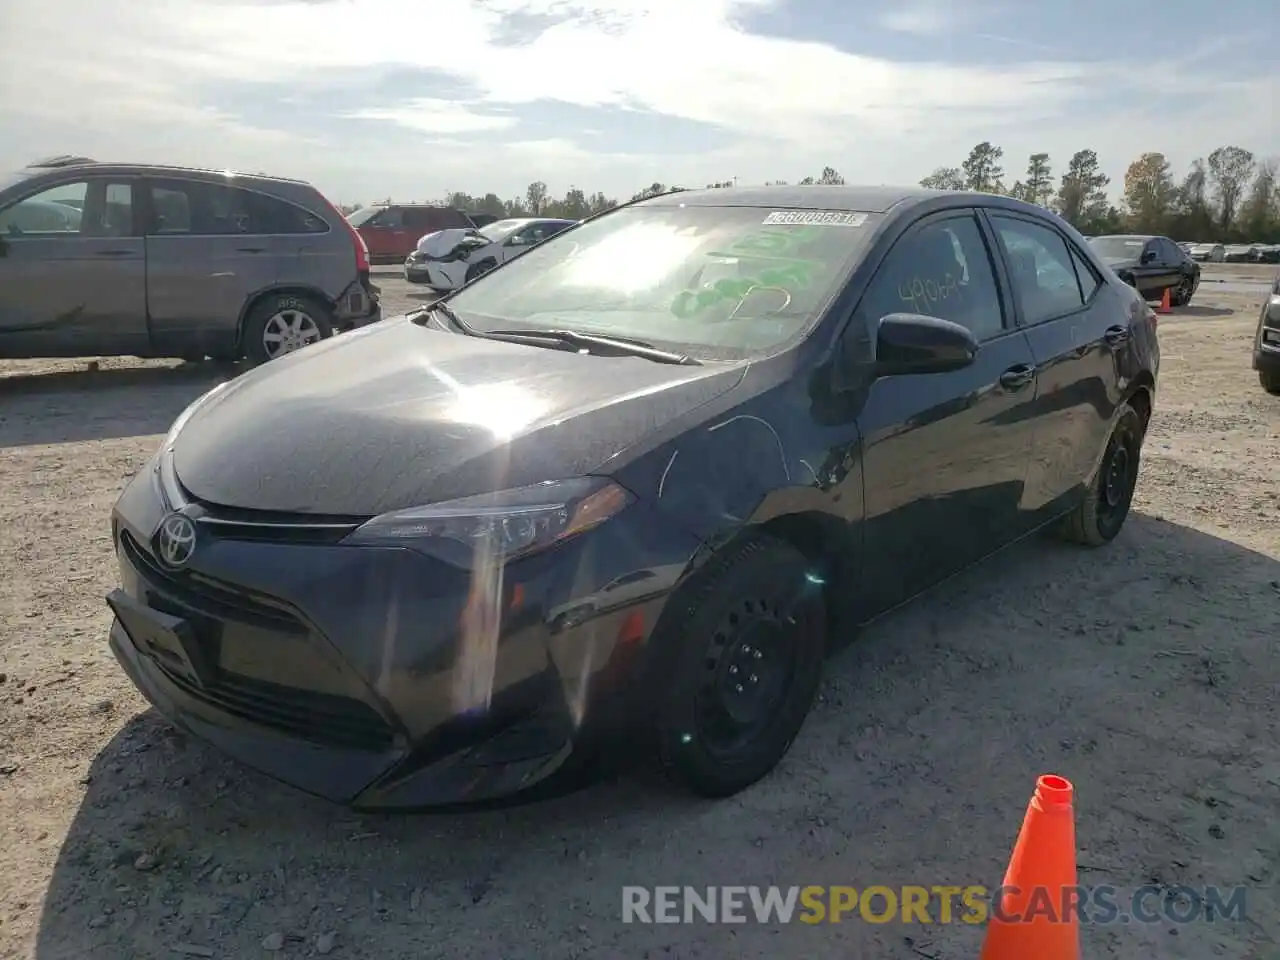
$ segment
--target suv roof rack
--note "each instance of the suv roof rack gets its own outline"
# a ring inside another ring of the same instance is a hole
[[[92,165],[97,162],[87,157],[72,155],[58,155],[35,161],[27,165],[29,169],[52,169],[75,166]]]

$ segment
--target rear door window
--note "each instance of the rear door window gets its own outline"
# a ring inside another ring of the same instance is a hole
[[[1035,324],[1058,317],[1082,308],[1085,302],[1066,239],[1052,228],[1025,220],[991,214],[990,219],[1004,249],[1014,293],[1021,305],[1024,323]]]

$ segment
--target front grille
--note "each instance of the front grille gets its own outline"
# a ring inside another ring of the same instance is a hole
[[[316,743],[359,750],[383,751],[395,745],[395,730],[374,708],[355,698],[286,686],[219,669],[210,684],[201,687],[153,660],[169,681],[188,696],[239,719]],[[217,624],[230,622],[249,625],[297,637],[312,633],[298,617],[267,599],[191,571],[166,572],[127,531],[120,535],[121,551],[142,577],[148,605],[191,622],[215,648],[218,644]]]
[[[371,707],[355,699],[294,688],[222,672],[212,684],[204,687],[198,686],[158,664],[168,680],[190,697],[237,718],[299,738],[324,745],[370,751],[385,751],[395,745],[395,732]]]
[[[164,570],[127,531],[120,535],[121,548],[128,560],[151,585],[178,602],[208,616],[221,620],[231,620],[289,633],[308,633],[307,627],[295,616],[280,606],[246,591],[190,571],[175,573]]]

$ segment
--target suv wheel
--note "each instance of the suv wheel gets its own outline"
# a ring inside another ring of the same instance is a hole
[[[256,363],[265,363],[332,336],[333,332],[332,314],[328,307],[315,298],[303,295],[286,294],[269,296],[251,309],[245,324],[242,343],[245,354]]]

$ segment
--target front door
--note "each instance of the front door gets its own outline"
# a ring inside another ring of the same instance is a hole
[[[125,179],[85,178],[64,182],[17,201],[0,212],[0,356],[91,356],[145,352],[148,346],[145,249],[139,230],[134,228],[134,183]]]
[[[997,549],[1020,529],[1020,506],[1031,446],[1031,425],[1024,415],[1036,392],[1033,355],[1024,334],[1016,329],[995,273],[989,241],[974,211],[940,213],[917,224],[893,246],[860,303],[854,324],[864,324],[872,343],[879,318],[892,313],[923,314],[959,323],[972,331],[981,343],[975,364],[949,373],[882,377],[871,383],[859,422],[863,439],[865,584],[872,611],[894,605]]]

